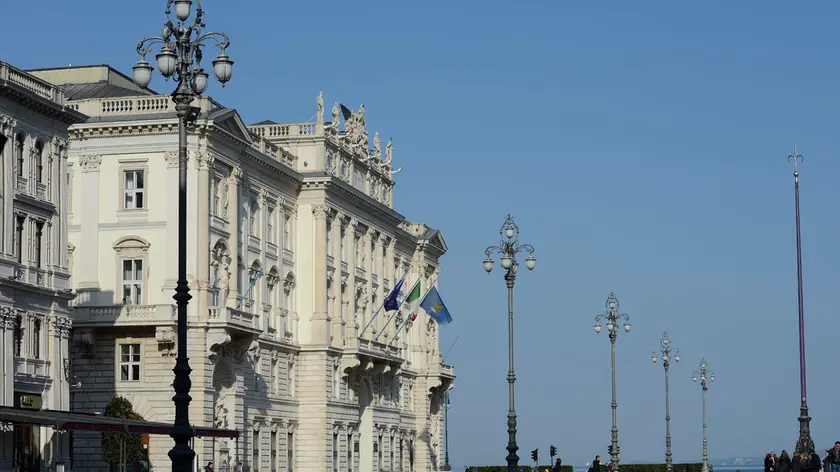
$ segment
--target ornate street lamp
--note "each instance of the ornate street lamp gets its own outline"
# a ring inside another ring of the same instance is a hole
[[[451,471],[451,466],[449,462],[448,420],[449,416],[449,410],[451,406],[450,398],[448,390],[444,394],[444,432],[445,442],[444,446],[445,454],[445,463],[442,470],[447,471]]]
[[[708,389],[708,382],[714,382],[715,376],[713,372],[708,369],[708,365],[706,360],[702,358],[699,370],[694,371],[692,378],[693,382],[697,382],[699,377],[702,392],[703,438],[702,445],[703,449],[702,454],[702,467],[701,472],[709,472],[708,458],[707,441],[706,428],[707,430],[706,415],[706,392]]]
[[[799,437],[796,444],[796,452],[814,452],[815,446],[810,433],[810,419],[807,403],[805,350],[804,317],[803,284],[802,251],[800,224],[799,172],[798,165],[804,161],[804,156],[797,152],[795,145],[794,150],[787,158],[794,165],[795,208],[795,222],[797,269],[798,303],[799,345],[800,377],[800,388],[801,398],[799,422]]]
[[[500,254],[501,260],[501,267],[505,270],[504,277],[508,289],[509,367],[507,378],[509,386],[509,407],[507,424],[509,439],[507,447],[508,454],[506,458],[507,462],[508,472],[517,472],[519,458],[517,454],[518,448],[516,441],[516,421],[514,388],[515,376],[514,372],[513,295],[514,284],[519,265],[516,259],[517,254],[523,251],[529,253],[524,262],[529,271],[534,269],[536,261],[534,254],[534,247],[528,244],[520,244],[518,239],[519,229],[509,214],[500,231],[500,244],[496,246],[491,246],[486,249],[485,253],[487,257],[483,263],[484,269],[489,273],[493,269],[494,262],[491,257],[495,251]]]
[[[669,370],[671,358],[678,363],[680,359],[679,349],[673,348],[667,331],[662,334],[660,350],[665,373],[665,389],[666,409],[665,413],[666,427],[666,472],[672,472],[673,468],[672,461],[671,445],[670,424],[669,393]],[[657,354],[654,349],[651,359],[653,363],[657,363]]]
[[[594,328],[596,334],[601,332],[601,321],[606,320],[606,326],[608,330],[611,347],[612,391],[612,399],[611,403],[612,415],[611,443],[609,451],[611,457],[612,471],[617,472],[619,467],[619,447],[617,421],[616,380],[616,362],[615,349],[618,330],[618,323],[623,320],[623,327],[625,332],[629,332],[631,328],[630,319],[629,315],[620,313],[618,299],[612,291],[606,302],[606,311],[595,316],[596,321]]]
[[[193,0],[168,0],[165,12],[167,18],[161,36],[144,38],[136,48],[142,59],[133,68],[133,79],[138,86],[145,88],[151,81],[153,68],[145,59],[154,44],[160,44],[160,52],[155,56],[158,69],[165,78],[174,77],[178,84],[172,95],[179,122],[178,275],[175,298],[177,306],[177,332],[178,352],[174,370],[174,390],[175,418],[171,436],[176,443],[169,453],[174,471],[184,471],[191,470],[195,456],[190,444],[193,434],[189,419],[190,390],[191,386],[189,360],[187,356],[187,306],[190,299],[186,264],[187,242],[187,121],[196,121],[199,109],[191,107],[193,100],[207,90],[209,74],[201,68],[202,49],[208,41],[213,40],[221,52],[213,64],[215,78],[223,85],[230,80],[233,63],[224,52],[231,42],[224,33],[202,33],[204,12],[198,0],[193,22],[188,24]],[[171,17],[173,4],[175,20]]]

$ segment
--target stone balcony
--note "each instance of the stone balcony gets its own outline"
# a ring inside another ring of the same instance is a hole
[[[46,360],[26,358],[16,356],[14,360],[14,371],[15,375],[22,375],[30,377],[48,377],[50,376],[49,372],[50,362]]]
[[[451,365],[441,362],[440,365],[440,373],[442,377],[445,377],[449,379],[455,379],[455,376],[454,367]]]
[[[209,307],[209,323],[211,327],[219,327],[227,329],[248,337],[254,337],[260,335],[263,331],[260,318],[259,316],[249,312],[228,307]]]
[[[174,326],[176,321],[176,306],[172,304],[163,304],[159,305],[122,305],[100,306],[77,306],[74,310],[74,327],[83,328],[133,326]]]
[[[65,102],[64,93],[62,89],[48,82],[18,69],[5,62],[0,62],[0,82],[9,83],[29,91],[42,98],[50,101],[60,106],[64,106]]]

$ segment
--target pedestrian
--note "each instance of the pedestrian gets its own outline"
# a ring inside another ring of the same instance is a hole
[[[591,468],[590,467],[591,472],[601,472],[600,456],[596,454],[595,458],[592,463]]]
[[[206,466],[204,470],[204,472],[214,472],[214,468],[213,463],[211,460]]]
[[[779,457],[778,463],[777,472],[791,472],[791,458],[786,450],[782,450],[781,454]]]
[[[557,458],[555,463],[552,468],[552,471],[550,472],[560,472],[562,464],[562,462],[561,458]]]
[[[833,448],[829,450],[828,458],[829,468],[829,472],[840,472],[840,441],[836,441]]]
[[[776,457],[774,451],[769,452],[764,459],[764,472],[777,472],[776,467],[777,466],[776,461]]]

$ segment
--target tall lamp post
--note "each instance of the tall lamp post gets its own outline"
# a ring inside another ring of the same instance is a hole
[[[606,302],[606,312],[596,315],[594,329],[596,333],[600,333],[601,329],[601,321],[606,320],[606,326],[608,330],[611,347],[612,391],[612,399],[611,403],[612,415],[611,443],[609,451],[611,457],[612,471],[617,472],[619,467],[619,449],[617,421],[616,378],[616,352],[615,348],[616,344],[618,330],[618,321],[624,320],[623,327],[625,332],[629,332],[631,328],[629,315],[620,313],[618,299],[612,291]]]
[[[508,472],[517,472],[519,458],[517,454],[518,448],[516,441],[516,421],[514,387],[515,378],[514,369],[514,337],[513,330],[514,326],[513,295],[514,284],[519,265],[516,259],[517,255],[522,252],[529,253],[524,262],[528,270],[533,270],[535,266],[534,247],[529,244],[521,244],[518,239],[519,229],[509,214],[500,231],[500,242],[498,246],[490,246],[485,250],[486,258],[483,263],[485,269],[488,273],[492,271],[494,263],[491,256],[495,253],[499,253],[501,260],[501,267],[505,270],[504,277],[508,291],[508,323],[509,333],[508,340],[509,368],[507,378],[509,386],[509,405],[507,425],[509,438],[507,448],[508,454],[506,458]]]
[[[669,370],[671,358],[678,363],[680,359],[679,349],[673,348],[667,331],[663,333],[660,343],[660,352],[665,374],[665,398],[666,444],[666,471],[671,472],[673,469],[671,447],[670,422],[669,393]],[[654,349],[651,359],[653,363],[657,363],[658,360],[656,351]]]
[[[708,458],[707,439],[706,431],[707,427],[706,418],[706,392],[708,389],[708,382],[714,382],[715,376],[713,372],[708,369],[708,365],[706,360],[702,358],[699,370],[694,371],[692,378],[693,382],[697,382],[699,377],[702,393],[702,424],[703,428],[702,455],[702,467],[701,472],[709,472]]]
[[[445,451],[445,462],[444,466],[442,470],[446,471],[450,471],[451,467],[449,461],[449,453],[448,430],[448,423],[449,409],[451,405],[450,400],[449,392],[448,391],[444,393],[444,429],[445,445],[444,443]]]
[[[794,168],[795,212],[796,249],[797,267],[798,305],[799,342],[800,386],[801,398],[799,422],[799,436],[796,446],[796,451],[809,452],[813,451],[815,447],[810,432],[810,419],[807,403],[805,347],[804,318],[802,248],[800,222],[799,170],[798,165],[804,160],[804,156],[797,152],[795,145],[794,150],[788,157]]]
[[[178,85],[171,95],[178,118],[179,128],[178,265],[178,278],[174,296],[177,306],[177,334],[178,350],[174,370],[174,391],[175,419],[171,435],[175,444],[169,455],[172,461],[172,470],[178,472],[191,470],[195,456],[190,444],[193,434],[189,420],[189,411],[191,382],[189,360],[187,356],[187,306],[191,297],[187,280],[187,123],[197,119],[199,109],[192,107],[191,103],[207,89],[210,75],[201,68],[202,49],[208,41],[213,40],[221,52],[213,64],[213,71],[217,80],[223,85],[230,80],[233,62],[224,54],[231,41],[224,33],[202,33],[204,12],[198,0],[197,9],[191,24],[187,21],[191,15],[192,0],[168,0],[165,12],[167,18],[161,36],[144,38],[136,48],[142,59],[133,68],[133,79],[138,86],[145,88],[151,81],[153,68],[145,59],[146,54],[150,53],[153,45],[160,44],[160,52],[155,56],[158,70],[167,79],[174,75]],[[175,20],[171,17],[173,4]]]

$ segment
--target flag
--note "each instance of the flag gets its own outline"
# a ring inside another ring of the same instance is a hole
[[[384,309],[387,311],[392,311],[399,309],[398,295],[399,296],[402,286],[405,280],[404,276],[394,287],[390,293],[386,298],[383,304]]]
[[[353,114],[352,111],[342,104],[340,104],[341,111],[345,120],[345,121],[350,119]]]
[[[420,299],[421,295],[420,280],[418,279],[415,283],[412,289],[404,301],[404,303],[408,304],[412,312],[417,312],[417,307],[415,303]]]
[[[440,324],[448,323],[452,321],[452,317],[443,303],[439,293],[433,285],[432,287],[420,303],[420,307]]]

